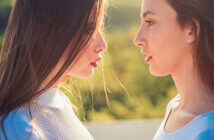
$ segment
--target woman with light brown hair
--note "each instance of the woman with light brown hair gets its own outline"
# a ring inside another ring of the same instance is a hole
[[[179,94],[168,104],[165,117],[153,140],[214,140],[214,61],[214,1],[212,0],[143,0],[141,13],[142,23],[138,33],[135,39],[135,44],[142,48],[142,55],[146,56],[145,62],[149,64],[149,68],[152,75],[161,76],[171,75],[179,92]]]
[[[89,140],[94,139],[83,126],[74,113],[70,101],[58,89],[59,84],[63,82],[68,76],[83,77],[81,78],[89,77],[93,74],[93,70],[97,67],[98,63],[101,59],[101,54],[106,48],[106,44],[101,34],[100,27],[101,26],[105,9],[105,0],[15,0],[10,17],[3,44],[0,57],[0,140],[29,139],[40,139],[51,140],[55,139],[72,140]]]

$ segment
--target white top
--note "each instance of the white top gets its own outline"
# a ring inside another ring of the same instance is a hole
[[[31,111],[32,117],[31,119],[27,104],[11,112],[7,117],[5,121],[5,125],[6,133],[9,139],[20,139],[22,140],[30,138],[32,140],[36,140],[40,139],[45,140],[93,140],[93,138],[87,130],[76,116],[73,110],[70,102],[67,97],[56,88],[50,88],[50,89],[33,101],[31,105]],[[0,140],[4,139],[0,128]]]

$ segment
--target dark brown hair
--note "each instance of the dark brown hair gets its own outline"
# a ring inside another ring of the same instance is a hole
[[[10,112],[24,104],[28,104],[36,97],[40,95],[54,84],[64,73],[84,48],[99,25],[104,11],[104,0],[15,0],[9,20],[0,56],[0,117],[4,117],[1,120],[1,127],[4,131],[3,126],[4,120],[9,113]],[[64,63],[61,68],[57,73],[44,88],[40,90],[41,85],[55,67],[65,50],[69,52]]]
[[[214,93],[214,34],[214,11],[213,13],[214,5],[214,1],[212,0],[167,0],[167,1],[172,8],[177,12],[177,17],[178,23],[182,26],[183,26],[187,23],[191,23],[195,29],[196,36],[198,35],[196,42],[196,46],[193,49],[193,53],[194,63],[202,82],[206,88],[210,91]],[[200,27],[199,32],[200,33],[197,33],[197,31],[196,26],[197,28],[196,22],[194,22],[194,20],[198,22]]]

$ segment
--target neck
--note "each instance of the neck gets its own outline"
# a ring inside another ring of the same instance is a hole
[[[200,79],[194,67],[192,58],[190,59],[185,61],[185,64],[181,65],[172,75],[172,77],[175,83],[180,95],[180,99],[179,106],[180,109],[184,109],[190,111],[195,114],[199,114],[204,113],[209,111],[214,110],[214,95],[210,94],[209,94],[200,81]]]

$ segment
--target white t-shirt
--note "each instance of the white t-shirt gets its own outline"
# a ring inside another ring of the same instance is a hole
[[[40,139],[45,140],[93,140],[93,138],[77,117],[74,112],[71,104],[67,97],[56,88],[50,88],[50,89],[33,101],[31,105],[31,112],[32,117],[31,119],[27,104],[11,112],[7,117],[5,121],[5,125],[6,134],[9,139],[10,140],[14,139],[18,139],[22,140],[30,138],[32,140],[36,139],[36,140]],[[4,140],[4,138],[0,128],[0,136],[1,140]]]

